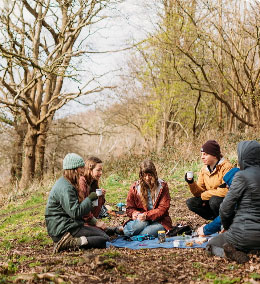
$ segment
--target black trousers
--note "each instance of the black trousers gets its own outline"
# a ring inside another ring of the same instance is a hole
[[[207,220],[212,220],[216,218],[219,214],[219,208],[224,198],[216,196],[212,196],[209,200],[203,200],[199,197],[193,197],[185,201],[189,209],[190,210],[203,218]]]
[[[71,233],[73,237],[79,237],[84,236],[87,238],[88,242],[89,243],[85,246],[82,247],[91,248],[105,248],[106,246],[106,242],[110,240],[109,236],[102,230],[98,228],[89,226],[82,226],[82,227],[75,229],[69,232]],[[52,238],[54,242],[58,242],[61,238],[63,236],[58,236],[60,237],[52,237]]]

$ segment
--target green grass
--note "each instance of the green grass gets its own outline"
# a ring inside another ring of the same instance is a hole
[[[116,251],[112,250],[114,251],[109,251],[104,253],[103,255],[102,253],[102,256],[110,258],[114,258],[119,257],[121,256],[120,252]]]
[[[260,280],[260,274],[258,273],[252,273],[251,275],[250,273],[250,278],[253,278],[255,280]]]
[[[131,185],[131,183],[133,182],[124,180],[123,178],[116,174],[113,174],[108,177],[102,182],[101,186],[106,189],[106,200],[107,200],[109,204],[115,205],[120,202],[125,202],[126,200],[127,194]]]
[[[35,241],[37,241],[39,245],[45,245],[50,242],[45,228],[44,217],[44,211],[46,203],[46,194],[38,191],[37,191],[26,200],[22,199],[13,203],[8,204],[6,207],[0,210],[0,216],[3,216],[0,219],[0,236],[1,240],[0,245],[0,252],[4,250],[10,250],[14,247],[16,242],[21,243],[31,244]],[[49,189],[45,189],[46,192]]]
[[[211,283],[218,284],[225,284],[240,283],[241,281],[241,279],[239,277],[231,278],[224,275],[216,275],[215,273],[210,272],[206,273],[205,278],[205,279],[209,279],[214,281]]]

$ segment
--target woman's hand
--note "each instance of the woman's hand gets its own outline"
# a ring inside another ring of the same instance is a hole
[[[138,213],[137,219],[140,221],[145,221],[146,219],[146,215],[143,213],[139,214]]]
[[[97,221],[96,226],[97,227],[103,230],[104,230],[108,227],[107,226],[103,221]]]
[[[105,196],[106,192],[106,190],[102,188],[101,191],[102,189],[102,195]]]
[[[135,220],[137,219],[137,216],[141,213],[137,211],[136,211],[132,213],[132,219]]]

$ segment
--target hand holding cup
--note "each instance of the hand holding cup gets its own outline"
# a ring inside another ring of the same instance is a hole
[[[193,178],[193,171],[188,171],[187,173],[186,171],[185,177],[185,181],[189,183],[189,184],[193,183],[194,179]]]
[[[99,196],[97,197],[102,196],[102,189],[96,189],[96,195]],[[97,199],[93,201],[92,200],[92,204],[94,207],[98,206],[98,199]]]

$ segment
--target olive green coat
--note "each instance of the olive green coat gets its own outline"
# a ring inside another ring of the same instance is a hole
[[[52,237],[60,237],[65,233],[69,231],[74,230],[83,226],[84,222],[82,217],[90,212],[92,208],[92,204],[90,198],[85,198],[80,204],[78,200],[78,195],[76,190],[70,182],[63,177],[61,177],[54,185],[50,192],[45,212],[45,218],[48,234]]]

